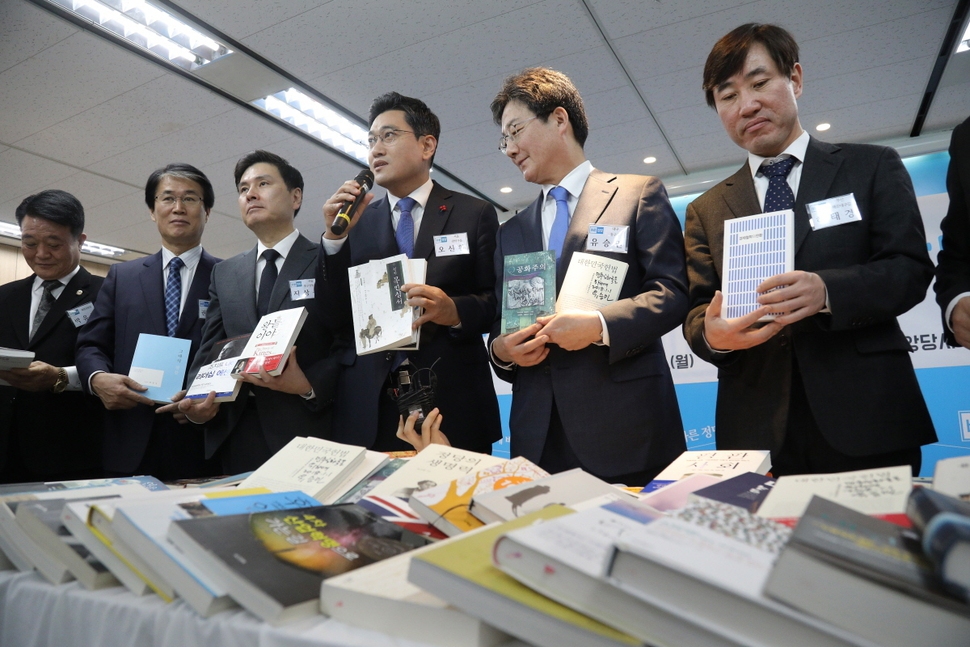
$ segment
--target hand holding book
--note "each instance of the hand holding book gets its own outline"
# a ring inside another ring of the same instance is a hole
[[[311,391],[312,386],[299,364],[296,355],[297,346],[294,346],[283,370],[277,377],[267,372],[264,366],[260,366],[258,374],[244,373],[239,374],[239,379],[250,384],[286,393],[303,395]]]

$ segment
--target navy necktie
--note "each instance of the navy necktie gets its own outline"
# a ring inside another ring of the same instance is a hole
[[[270,298],[276,281],[278,276],[278,271],[276,265],[276,259],[281,255],[275,249],[267,249],[262,253],[261,258],[265,260],[265,265],[262,271],[260,281],[257,300],[257,312],[260,317],[266,315],[269,311]]]
[[[772,163],[768,161],[763,162],[760,168],[761,173],[769,178],[769,184],[764,203],[764,213],[770,213],[794,208],[795,197],[792,190],[787,181],[787,176],[797,160],[793,157],[788,157],[779,161]]]
[[[178,257],[174,257],[169,264],[169,271],[165,293],[165,304],[166,326],[167,335],[171,337],[175,335],[179,320],[179,312],[181,304],[182,283],[180,270],[184,266],[184,262]]]
[[[549,190],[549,195],[553,197],[556,203],[556,214],[550,234],[549,239],[548,249],[555,251],[555,255],[557,262],[560,258],[562,250],[569,225],[568,192],[564,187],[556,186]]]
[[[414,224],[411,212],[417,201],[410,197],[406,197],[399,200],[398,205],[400,209],[400,217],[395,235],[400,252],[411,258],[413,253],[414,239]]]
[[[29,340],[33,337],[46,316],[49,312],[52,305],[55,301],[52,291],[62,284],[59,280],[44,280],[42,284],[43,292],[38,308],[33,319],[32,325],[29,336]]]

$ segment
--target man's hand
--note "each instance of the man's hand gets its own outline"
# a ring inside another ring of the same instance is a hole
[[[24,391],[39,392],[51,389],[57,380],[58,368],[41,361],[32,361],[28,367],[11,369],[0,372],[0,378],[16,388]]]
[[[282,373],[278,376],[270,375],[262,366],[258,375],[244,374],[242,378],[245,382],[255,385],[286,393],[302,395],[308,393],[313,387],[298,364],[296,353],[298,347],[294,346],[292,350]]]
[[[212,390],[203,400],[195,399],[183,398],[177,402],[177,406],[180,413],[190,422],[197,424],[204,424],[216,416],[219,412],[220,404],[215,402],[216,393]],[[166,408],[171,405],[165,405]]]
[[[341,235],[332,234],[331,227],[333,222],[344,202],[353,202],[361,192],[361,188],[355,180],[349,180],[341,185],[337,192],[330,197],[324,204],[322,210],[326,226],[325,239],[338,240],[346,237],[351,229],[355,226],[360,216],[373,199],[373,194],[366,195],[352,217],[351,221]]]
[[[598,314],[593,311],[568,311],[544,317],[539,317],[536,322],[543,326],[542,332],[548,339],[548,343],[556,344],[562,349],[570,351],[580,350],[602,339],[602,324]]]
[[[405,284],[401,289],[408,297],[407,304],[412,307],[424,307],[423,315],[412,323],[412,329],[416,330],[425,323],[433,322],[443,326],[454,326],[461,322],[454,301],[443,291],[437,287],[425,284]]]
[[[184,413],[179,410],[179,403],[185,396],[187,390],[181,390],[171,398],[172,402],[171,404],[167,404],[157,408],[155,411],[156,414],[172,413],[175,420],[180,424],[185,424],[189,422],[186,418]]]
[[[762,344],[782,330],[783,326],[776,321],[771,321],[760,327],[752,327],[763,316],[769,311],[767,307],[763,306],[743,317],[732,319],[722,319],[721,314],[723,296],[720,291],[716,291],[714,297],[705,312],[704,327],[704,335],[710,347],[715,350],[726,351],[746,349]]]
[[[768,313],[782,313],[774,320],[783,326],[789,325],[818,313],[825,307],[826,287],[820,276],[810,272],[793,271],[768,278],[759,285],[757,290],[760,294],[758,303],[768,307]]]
[[[414,426],[420,412],[416,411],[410,414],[406,421],[400,416],[398,426],[397,437],[409,443],[419,452],[431,444],[438,444],[450,446],[450,442],[445,434],[440,431],[440,427],[443,417],[440,413],[438,408],[433,408],[422,423],[420,434],[414,430]]]
[[[951,312],[950,323],[953,332],[957,342],[962,346],[966,348],[970,348],[970,297],[964,297],[958,301]]]
[[[542,327],[540,323],[536,323],[517,332],[501,335],[492,342],[492,352],[499,361],[506,363],[513,363],[519,366],[526,367],[536,365],[542,362],[548,354],[549,350],[545,345],[550,339],[544,334],[538,334]]]
[[[102,401],[107,410],[124,410],[133,408],[139,404],[154,406],[155,402],[138,392],[143,392],[148,389],[126,375],[102,372],[94,375],[90,381],[91,389]]]

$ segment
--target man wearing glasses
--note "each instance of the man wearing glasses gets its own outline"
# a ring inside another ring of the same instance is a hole
[[[495,316],[494,278],[492,261],[497,220],[495,209],[484,201],[443,188],[429,178],[440,132],[439,120],[422,101],[392,92],[378,97],[370,108],[369,161],[376,183],[386,189],[388,195],[371,203],[373,196],[367,195],[344,232],[336,236],[330,227],[343,202],[355,200],[361,190],[355,181],[345,182],[323,207],[327,230],[322,240],[318,299],[323,299],[335,333],[345,337],[353,334],[347,268],[402,253],[428,261],[426,284],[405,284],[409,305],[424,307],[424,315],[414,323],[421,328],[420,351],[379,353],[357,357],[352,340],[340,359],[343,365],[334,410],[334,440],[381,450],[411,449],[409,445],[396,437],[399,417],[396,405],[386,392],[402,365],[411,373],[431,368],[437,378],[435,404],[443,415],[445,432],[454,446],[489,454],[492,443],[502,437],[498,409],[482,336],[489,331]],[[447,239],[449,250],[438,249],[433,240]]]
[[[219,470],[204,460],[203,435],[186,422],[174,404],[159,407],[142,393],[146,388],[128,376],[140,332],[192,340],[188,365],[198,350],[209,301],[208,291],[211,269],[219,260],[203,250],[200,242],[215,198],[210,181],[200,170],[188,164],[174,163],[153,172],[145,185],[145,203],[162,239],[162,250],[148,257],[111,266],[90,318],[78,337],[77,364],[84,388],[100,398],[105,407],[104,469],[112,476],[150,474],[164,480],[205,476]]]
[[[582,100],[573,83],[561,72],[533,67],[507,79],[491,105],[493,117],[503,132],[499,148],[519,169],[526,180],[543,188],[534,202],[500,227],[494,271],[502,277],[505,256],[554,249],[557,259],[557,293],[575,252],[587,252],[626,263],[627,269],[618,300],[597,311],[568,311],[541,318],[524,330],[502,336],[497,323],[489,342],[498,377],[514,384],[510,426],[513,456],[524,456],[552,473],[579,467],[605,480],[643,486],[686,448],[677,400],[660,337],[680,325],[687,311],[687,284],[682,232],[659,179],[636,175],[615,175],[593,168],[583,150],[589,129]],[[595,244],[598,226],[607,226],[614,234],[610,253]]]

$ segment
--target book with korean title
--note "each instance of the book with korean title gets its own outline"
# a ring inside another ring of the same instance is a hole
[[[258,375],[261,368],[271,375],[277,376],[283,372],[286,362],[307,317],[307,311],[304,306],[268,313],[261,317],[250,337],[232,373],[241,377],[242,374]]]

